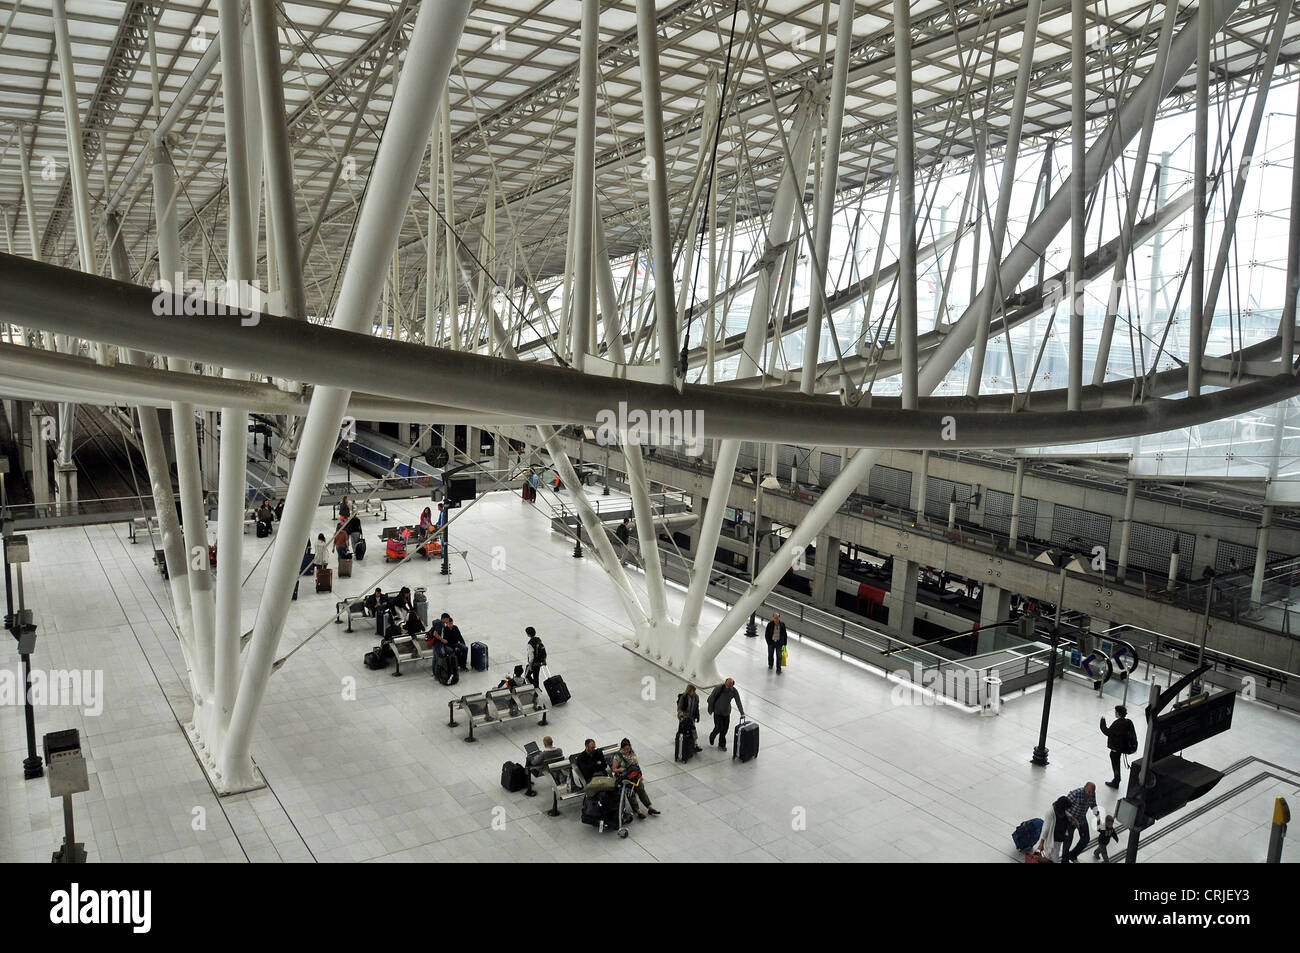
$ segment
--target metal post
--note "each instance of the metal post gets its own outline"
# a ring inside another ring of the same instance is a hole
[[[1047,682],[1045,688],[1038,743],[1032,753],[1031,764],[1038,766],[1045,766],[1049,764],[1048,756],[1047,737],[1054,683],[1056,678],[1056,664],[1060,635],[1060,620],[1066,577],[1066,571],[1063,567],[1060,572],[1059,590],[1050,646],[1047,676]]]
[[[899,194],[900,240],[898,284],[899,300],[897,315],[898,354],[901,365],[901,407],[905,410],[916,409],[918,396],[916,257],[915,167],[914,163],[911,28],[909,0],[894,0],[894,21],[897,136],[896,145],[896,164]]]
[[[1137,817],[1142,817],[1145,798],[1146,783],[1150,769],[1150,764],[1155,742],[1156,713],[1155,709],[1161,693],[1160,686],[1153,681],[1150,686],[1148,704],[1146,711],[1147,729],[1136,797],[1134,802],[1137,808]],[[1140,836],[1140,830],[1135,826],[1130,828],[1125,854],[1125,863],[1136,863]]]
[[[77,100],[75,69],[69,39],[67,15],[64,0],[53,0],[52,13],[61,84],[69,166],[69,172],[78,250],[82,271],[93,274],[97,272],[88,194],[88,177],[86,169],[81,122]],[[93,353],[99,354],[100,343],[92,342]]]
[[[436,346],[437,342],[435,334],[437,306],[437,255],[439,227],[437,215],[439,161],[441,157],[439,127],[436,123],[430,139],[429,160],[428,202],[426,245],[425,296],[424,343],[428,347]]]
[[[1289,807],[1284,797],[1276,797],[1275,802],[1269,844],[1265,863],[1280,863],[1282,850],[1287,829],[1290,819]]]
[[[652,255],[655,274],[654,302],[659,355],[660,378],[662,383],[677,384],[678,340],[675,318],[675,299],[672,278],[672,258],[666,158],[665,154],[655,2],[651,0],[637,0],[637,28],[642,91],[646,168],[643,175],[648,179],[650,198],[649,209]]]
[[[1086,176],[1082,174],[1086,164],[1086,98],[1089,94],[1086,82],[1086,0],[1072,0],[1071,119],[1072,156],[1070,185],[1071,219],[1071,254],[1067,285],[1070,302],[1067,410],[1080,411],[1082,400],[1082,359],[1084,330],[1083,321],[1083,279],[1086,251]]]
[[[27,757],[23,760],[24,780],[30,780],[43,776],[42,759],[37,751],[36,745],[33,708],[31,690],[31,670],[29,653],[21,653],[20,658],[23,671],[25,727],[27,746]],[[8,536],[6,532],[3,536],[6,601],[6,612],[10,619],[16,622],[18,617],[15,608],[11,565],[8,559]],[[17,612],[24,610],[21,564],[17,564],[18,580],[18,589]]]

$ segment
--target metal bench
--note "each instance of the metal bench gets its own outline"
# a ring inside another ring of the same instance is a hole
[[[585,787],[587,780],[577,766],[579,753],[569,756],[567,760],[546,765],[546,769],[553,782],[553,804],[551,809],[545,812],[550,816],[561,816],[560,802],[585,796]],[[608,763],[620,746],[616,742],[598,748]]]
[[[132,544],[136,543],[138,535],[145,535],[160,534],[160,527],[158,517],[153,517],[136,517],[129,522],[129,528],[128,537]]]
[[[540,692],[531,686],[516,689],[500,688],[461,697],[448,702],[449,712],[448,727],[459,727],[454,715],[457,709],[467,712],[469,732],[464,741],[475,743],[474,728],[505,723],[540,713],[542,717],[539,726],[547,726],[547,709]]]
[[[356,614],[365,615],[365,600],[374,593],[366,593],[358,596],[346,597],[336,602],[336,624],[342,624],[344,620],[340,617],[346,609],[347,615],[347,632],[353,632],[352,617]],[[412,606],[416,604],[418,594],[425,592],[426,588],[422,586],[414,589],[412,593]],[[384,593],[385,599],[392,599],[400,594],[400,589]]]

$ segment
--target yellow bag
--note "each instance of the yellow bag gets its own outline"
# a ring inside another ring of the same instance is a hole
[[[782,667],[788,667],[788,651],[786,646],[782,646],[781,651],[781,657]]]

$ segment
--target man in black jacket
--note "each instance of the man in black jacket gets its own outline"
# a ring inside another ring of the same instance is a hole
[[[1118,789],[1121,779],[1121,758],[1124,753],[1135,753],[1137,749],[1136,732],[1131,722],[1127,717],[1126,706],[1118,705],[1114,708],[1115,720],[1108,726],[1104,717],[1100,718],[1100,730],[1106,736],[1113,773],[1113,779],[1104,783],[1109,787]]]
[[[787,633],[785,625],[781,620],[780,613],[774,611],[771,620],[766,627],[765,638],[767,646],[767,661],[769,670],[772,670],[774,656],[776,674],[780,676],[782,667],[782,651],[787,641]]]
[[[581,773],[585,784],[597,776],[604,776],[608,774],[608,766],[603,754],[597,747],[594,739],[588,738],[584,744],[584,751],[578,754],[575,759],[575,765]]]
[[[537,635],[534,627],[528,626],[525,631],[528,637],[527,672],[528,681],[535,687],[539,687],[539,677],[541,669],[546,663],[547,656],[545,646]]]

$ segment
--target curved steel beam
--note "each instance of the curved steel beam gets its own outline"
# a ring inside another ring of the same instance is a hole
[[[785,396],[687,384],[679,394],[672,386],[586,375],[568,368],[491,357],[383,339],[265,314],[157,317],[152,311],[156,295],[146,288],[0,254],[0,285],[7,291],[0,303],[0,320],[211,363],[237,366],[254,353],[263,373],[340,388],[379,382],[382,395],[440,403],[453,394],[464,409],[510,414],[522,407],[543,418],[593,425],[621,404],[644,411],[698,413],[703,437],[835,446],[913,449],[967,449],[1030,447],[1091,441],[1167,431],[1238,414],[1300,394],[1300,378],[1288,373],[1199,397],[1088,411],[1007,414],[923,409],[914,411],[842,406],[832,397]]]

